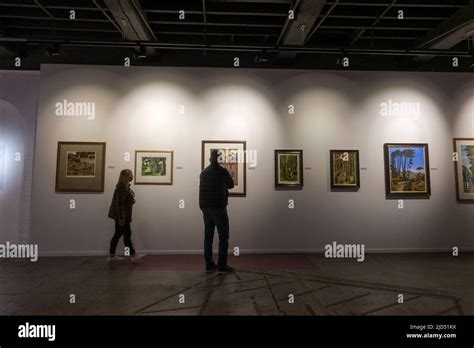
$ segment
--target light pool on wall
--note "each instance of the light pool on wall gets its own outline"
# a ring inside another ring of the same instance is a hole
[[[0,145],[0,190],[3,190],[4,182],[4,177],[5,159],[5,145]]]

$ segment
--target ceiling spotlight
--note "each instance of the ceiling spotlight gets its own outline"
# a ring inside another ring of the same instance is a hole
[[[59,56],[61,54],[60,50],[60,46],[57,44],[55,44],[51,47],[47,48],[46,52],[49,57]]]
[[[140,45],[138,50],[136,50],[135,54],[135,58],[139,59],[143,59],[147,58],[146,50],[146,46]]]
[[[261,50],[263,51],[258,52],[255,58],[255,62],[258,63],[264,63],[269,61],[269,59],[268,54],[266,50]]]

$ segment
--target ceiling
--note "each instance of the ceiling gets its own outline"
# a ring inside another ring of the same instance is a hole
[[[176,0],[168,1],[140,0],[0,0],[0,69],[38,69],[41,63],[92,64],[124,64],[125,58],[130,57],[130,65],[153,65],[231,67],[239,57],[239,67],[372,70],[445,71],[462,72],[473,71],[474,1],[466,0]]]

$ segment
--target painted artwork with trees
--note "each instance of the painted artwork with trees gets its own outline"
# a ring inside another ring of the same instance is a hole
[[[453,160],[455,172],[456,196],[458,202],[474,204],[474,138],[454,138],[453,141],[454,149],[453,156]]]
[[[461,145],[462,167],[462,173],[463,183],[462,187],[464,193],[474,193],[474,188],[473,167],[473,163],[474,145]]]
[[[354,150],[345,150],[341,151],[335,150],[331,150],[332,186],[339,186],[343,187],[348,186],[358,186],[359,179],[358,156],[358,151]]]
[[[387,177],[388,181],[387,194],[417,194],[415,193],[429,194],[429,170],[428,161],[427,144],[385,144],[386,164],[386,168],[388,167]]]

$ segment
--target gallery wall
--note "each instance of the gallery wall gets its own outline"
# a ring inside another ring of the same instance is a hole
[[[246,140],[248,150],[257,150],[257,167],[247,169],[247,196],[230,198],[231,247],[238,246],[242,251],[279,252],[321,251],[326,243],[363,243],[369,251],[415,251],[446,250],[455,245],[465,250],[474,250],[474,205],[456,203],[452,137],[474,137],[474,84],[471,74],[355,72],[341,71],[265,70],[142,67],[66,66],[44,65],[41,70],[32,206],[32,241],[38,242],[42,255],[105,254],[113,229],[113,221],[107,218],[107,212],[119,172],[124,168],[134,169],[134,150],[174,150],[174,170],[173,185],[133,185],[137,200],[132,224],[133,238],[138,250],[157,253],[200,252],[203,242],[202,216],[198,206],[198,190],[202,140]],[[404,209],[398,209],[398,201],[385,198],[383,143],[429,143],[431,194],[430,199],[404,199]],[[106,141],[105,189],[104,193],[55,193],[57,141]],[[331,192],[329,176],[329,149],[356,149],[360,150],[361,186],[359,192]],[[304,150],[304,189],[299,191],[274,190],[274,149]],[[62,101],[95,103],[95,118],[56,116],[55,104]],[[419,112],[413,113],[382,115],[382,103],[418,103]],[[290,199],[294,200],[294,210],[287,207]],[[75,200],[75,209],[70,209],[70,199]]]
[[[0,244],[8,241],[15,243],[28,241],[30,237],[30,212],[34,143],[36,124],[38,87],[39,87],[39,72],[24,72],[0,71]]]

